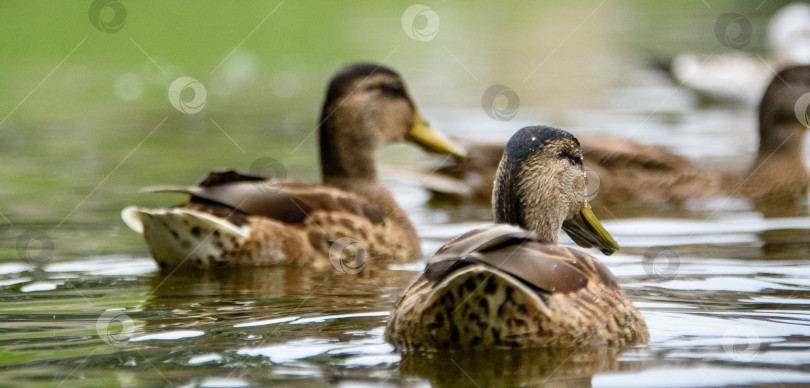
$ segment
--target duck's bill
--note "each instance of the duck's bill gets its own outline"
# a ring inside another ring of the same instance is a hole
[[[459,157],[466,157],[467,153],[465,149],[460,146],[443,134],[430,127],[425,121],[419,112],[417,111],[414,125],[408,130],[406,138],[430,152],[449,154]]]
[[[610,255],[619,249],[619,245],[604,228],[594,214],[590,205],[586,202],[582,210],[574,217],[568,220],[563,223],[563,229],[572,239],[577,244],[582,247],[587,248],[596,247],[606,255]]]

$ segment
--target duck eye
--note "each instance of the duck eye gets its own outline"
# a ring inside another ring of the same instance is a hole
[[[404,88],[400,81],[394,81],[387,83],[379,86],[383,93],[392,96],[396,96],[401,97],[405,95]]]
[[[582,153],[578,150],[570,151],[572,150],[561,150],[557,155],[557,159],[567,159],[571,164],[576,165],[582,165]]]
[[[561,150],[557,155],[558,158],[563,159],[568,159],[571,163],[576,164],[582,164],[582,159],[581,152],[578,150],[573,151],[567,150]]]

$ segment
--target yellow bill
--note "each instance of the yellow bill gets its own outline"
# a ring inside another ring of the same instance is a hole
[[[611,255],[620,248],[618,244],[608,232],[604,228],[594,214],[589,203],[586,202],[582,210],[574,217],[564,222],[562,228],[572,239],[575,243],[582,247],[587,248],[596,247],[603,253],[607,255]]]
[[[430,152],[449,154],[462,158],[467,156],[467,151],[446,136],[430,127],[417,110],[414,125],[408,131],[406,136],[407,140],[411,141]]]

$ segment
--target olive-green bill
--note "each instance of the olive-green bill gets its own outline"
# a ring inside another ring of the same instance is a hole
[[[457,144],[445,135],[430,127],[417,110],[414,124],[407,132],[406,138],[430,152],[449,154],[459,157],[466,157],[467,153],[465,149]]]
[[[574,217],[564,222],[562,229],[580,246],[586,248],[596,247],[603,253],[607,255],[611,255],[620,248],[618,244],[609,233],[604,228],[594,214],[589,203],[586,202],[582,210]]]

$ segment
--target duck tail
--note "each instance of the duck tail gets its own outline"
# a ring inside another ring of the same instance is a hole
[[[551,312],[542,299],[526,286],[510,279],[511,275],[485,265],[469,265],[449,275],[433,287],[425,288],[425,294],[413,303],[398,305],[389,319],[387,339],[399,348],[409,350],[441,349],[445,350],[483,348],[541,346],[544,339],[537,335],[542,325],[546,325]]]
[[[157,264],[163,269],[183,266],[208,267],[227,262],[229,252],[239,247],[249,234],[248,226],[239,227],[226,220],[207,213],[184,208],[150,209],[130,206],[122,210],[121,216],[126,225],[134,231],[142,234]]]

